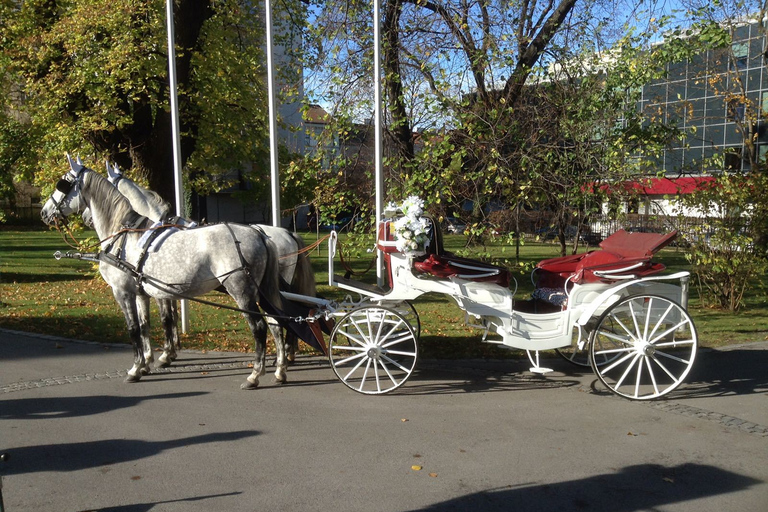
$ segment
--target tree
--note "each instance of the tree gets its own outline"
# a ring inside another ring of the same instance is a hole
[[[168,100],[166,27],[163,0],[110,2],[106,0],[77,0],[69,3],[54,0],[4,1],[0,5],[0,54],[6,63],[2,94],[7,94],[10,83],[23,93],[23,101],[12,106],[27,119],[35,150],[16,161],[14,167],[28,177],[35,175],[40,183],[49,183],[62,172],[62,157],[68,151],[98,160],[108,158],[146,178],[150,187],[169,200],[173,199],[171,124]],[[260,15],[253,3],[236,0],[180,0],[175,3],[176,54],[182,138],[182,161],[187,172],[199,177],[214,175],[214,179],[196,180],[200,189],[225,187],[230,183],[223,178],[232,169],[248,170],[250,162],[257,162],[251,173],[265,172],[263,162],[267,149]]]

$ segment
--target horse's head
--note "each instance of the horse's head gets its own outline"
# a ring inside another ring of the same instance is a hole
[[[67,155],[70,166],[70,171],[65,174],[57,183],[54,191],[41,210],[41,215],[42,219],[46,224],[51,225],[57,221],[65,218],[74,213],[81,212],[87,207],[87,205],[81,194],[82,183],[84,175],[87,170],[82,164],[74,161]]]

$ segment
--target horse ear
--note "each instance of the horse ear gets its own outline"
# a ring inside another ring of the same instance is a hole
[[[109,181],[114,184],[115,180],[121,177],[121,172],[117,166],[117,164],[111,165],[107,161],[106,168],[107,166],[108,177]]]
[[[83,169],[83,165],[79,162],[77,162],[73,161],[69,154],[66,154],[68,162],[70,166],[70,174],[71,174],[75,177],[77,177],[82,170]]]

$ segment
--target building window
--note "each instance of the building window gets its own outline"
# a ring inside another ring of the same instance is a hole
[[[732,44],[732,50],[733,60],[730,64],[732,70],[733,69],[742,70],[748,68],[748,59],[749,47],[748,43],[742,42],[737,42]]]
[[[742,100],[738,99],[728,100],[728,116],[730,121],[737,122],[743,122],[745,117],[746,109],[746,105]]]

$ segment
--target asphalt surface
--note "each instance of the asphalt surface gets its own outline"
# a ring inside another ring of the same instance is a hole
[[[402,389],[385,396],[357,395],[337,380],[324,358],[303,357],[288,371],[289,383],[279,386],[268,373],[259,389],[245,392],[238,387],[249,373],[249,354],[183,351],[172,369],[157,371],[133,385],[122,382],[133,356],[129,348],[0,330],[0,452],[8,456],[0,465],[5,511],[288,511],[627,511],[764,512],[768,510],[768,342],[702,351],[686,383],[665,400],[633,403],[603,391],[592,375],[555,358],[546,362],[557,371],[543,379],[527,373],[527,361],[420,361],[415,373]]]

